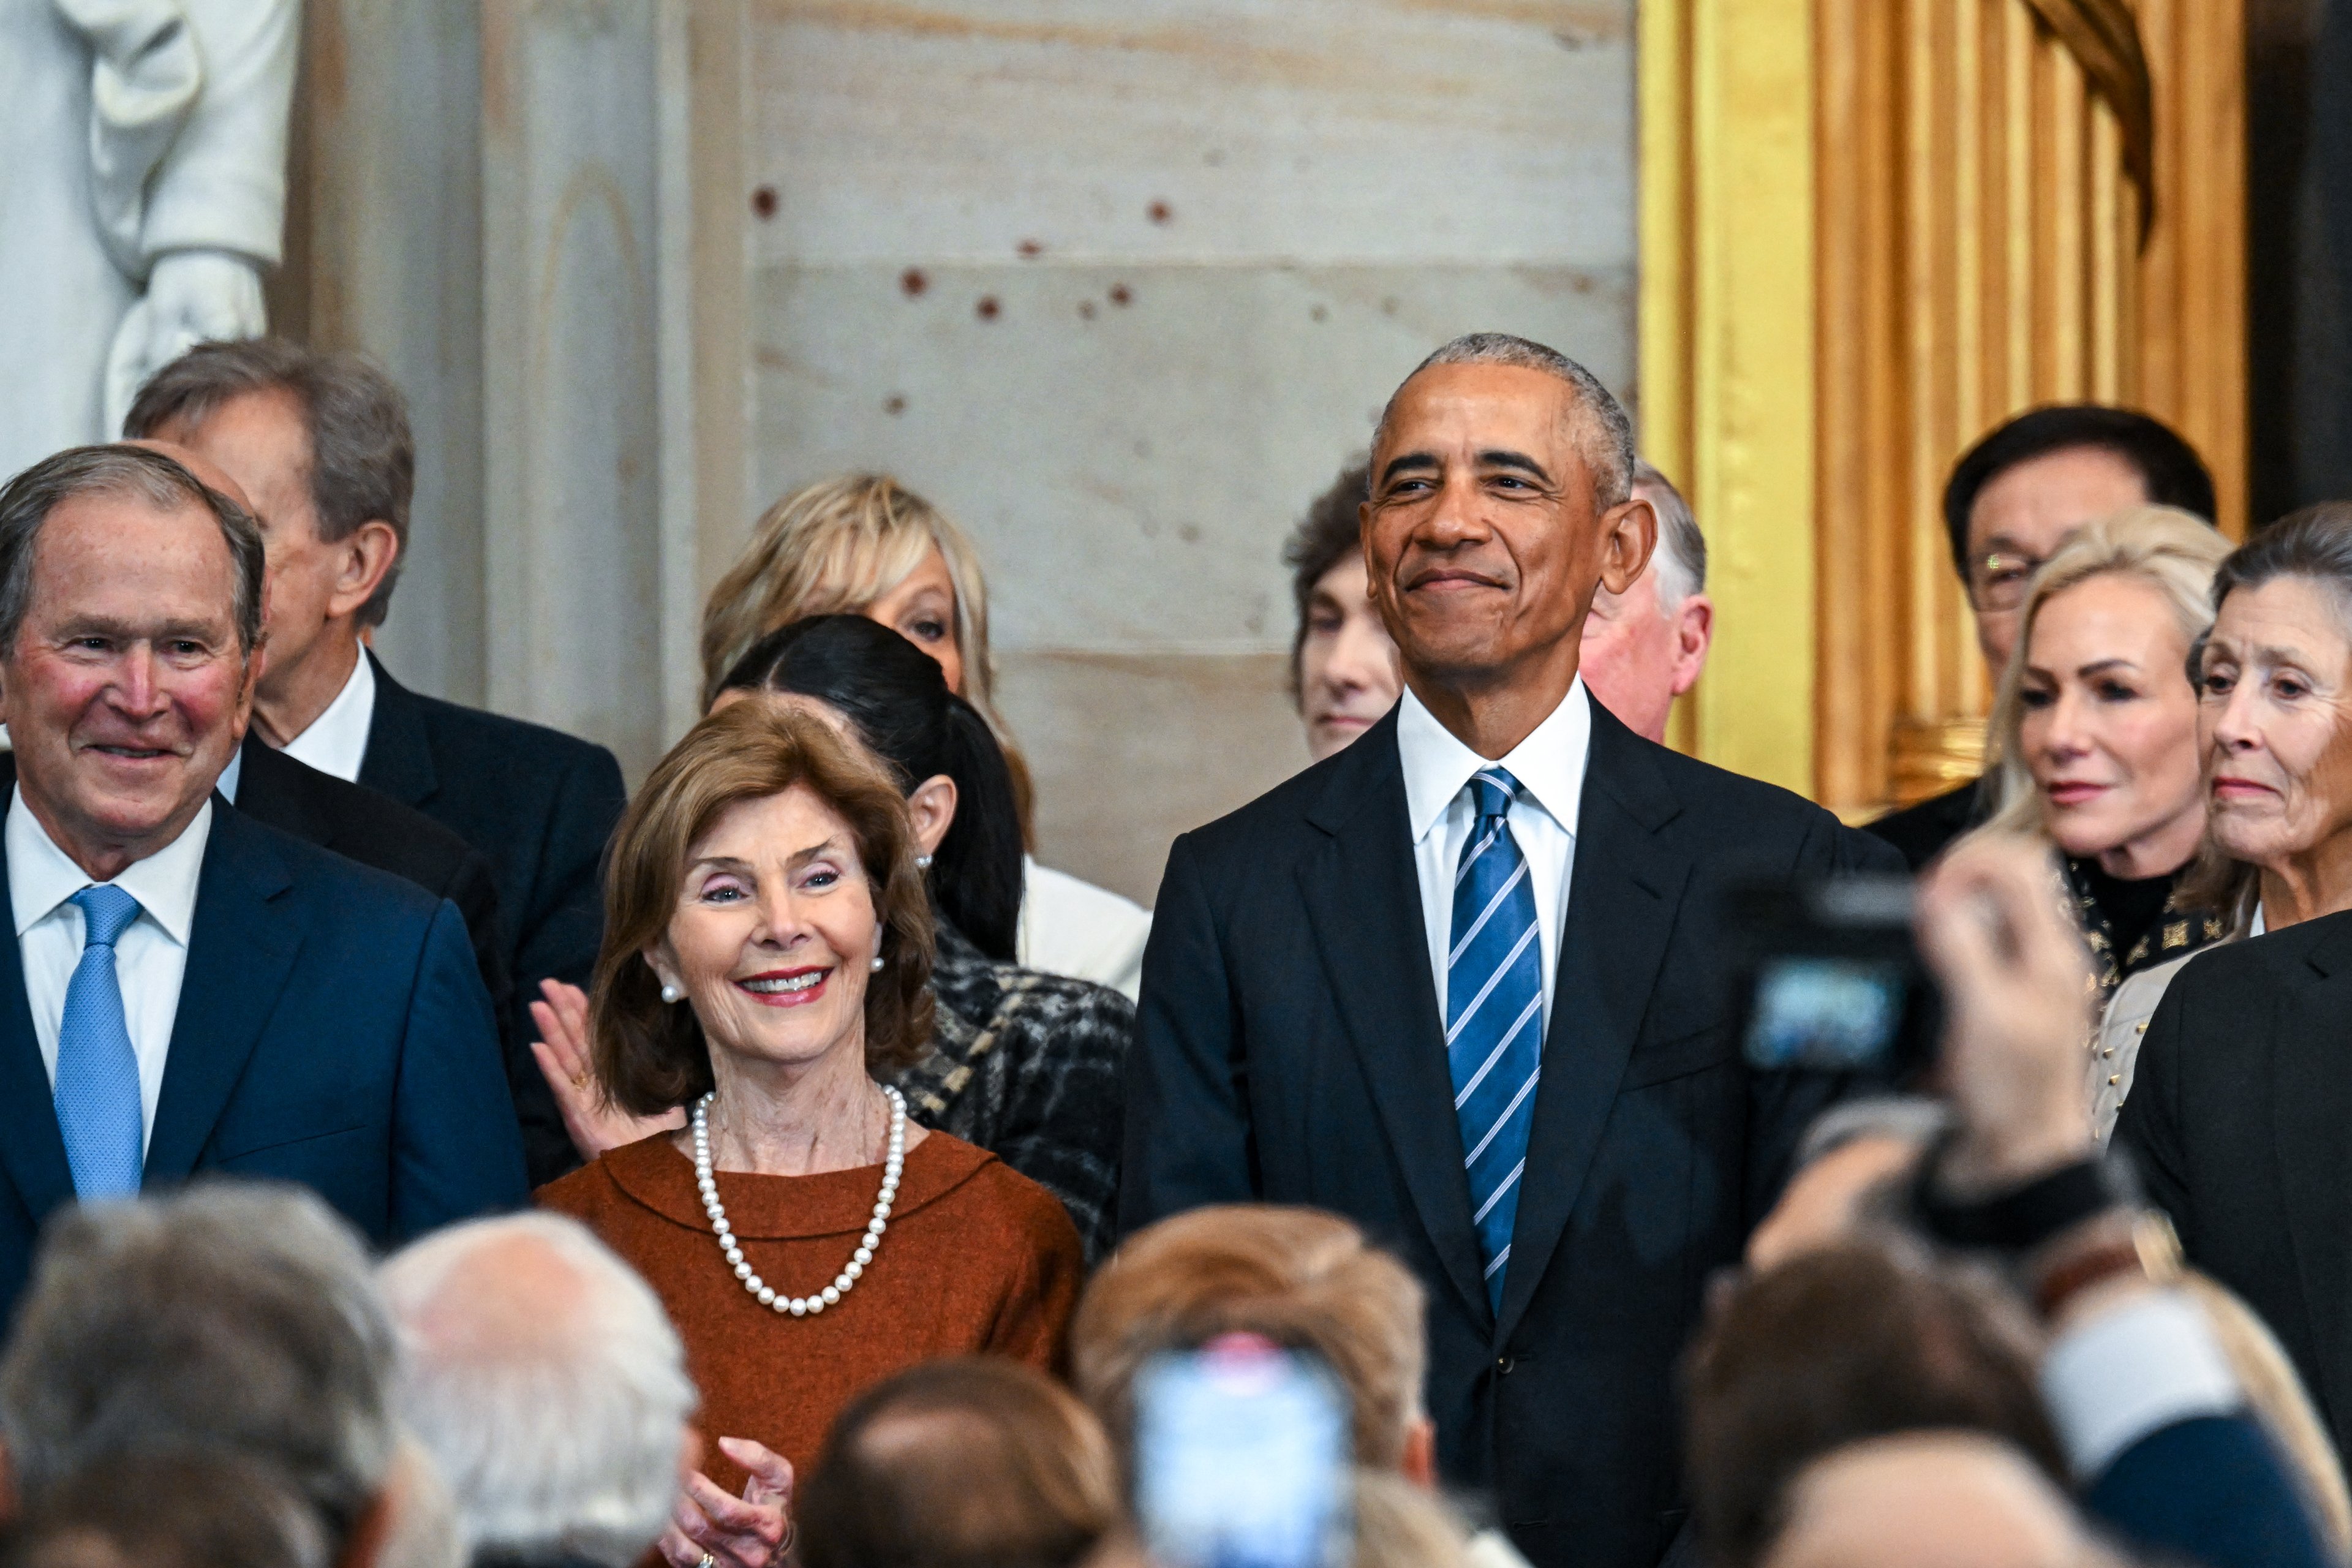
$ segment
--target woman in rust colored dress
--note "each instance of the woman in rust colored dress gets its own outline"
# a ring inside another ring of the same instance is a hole
[[[580,1217],[649,1279],[678,1328],[704,1401],[698,1426],[718,1439],[705,1475],[691,1478],[660,1549],[676,1568],[764,1568],[782,1554],[793,1470],[812,1463],[835,1414],[858,1391],[899,1370],[935,1357],[983,1352],[1053,1370],[1084,1270],[1078,1237],[1058,1200],[987,1152],[911,1122],[889,1079],[929,1039],[933,929],[902,801],[893,781],[817,718],[741,703],[702,721],[656,769],[617,830],[607,879],[605,935],[593,1006],[596,1075],[619,1106],[642,1115],[684,1107],[688,1125],[613,1151],[539,1193],[543,1205]]]

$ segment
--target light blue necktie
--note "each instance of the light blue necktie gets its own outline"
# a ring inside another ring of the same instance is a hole
[[[137,1194],[142,1172],[142,1110],[138,1064],[130,1037],[116,963],[115,943],[141,911],[137,899],[113,885],[93,885],[70,897],[84,915],[85,943],[67,992],[58,1037],[53,1099],[77,1193],[82,1200]]]
[[[1447,1050],[1489,1303],[1499,1311],[1540,1066],[1542,989],[1538,921],[1528,867],[1507,824],[1517,782],[1505,769],[1485,768],[1468,782],[1476,818],[1455,876],[1447,973]]]

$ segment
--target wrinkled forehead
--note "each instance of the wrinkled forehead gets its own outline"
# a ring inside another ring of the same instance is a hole
[[[193,614],[234,622],[236,611],[236,566],[216,519],[194,503],[167,509],[135,492],[95,490],[71,496],[51,510],[30,542],[29,609],[37,614],[68,611],[70,605],[100,601],[183,621]]]

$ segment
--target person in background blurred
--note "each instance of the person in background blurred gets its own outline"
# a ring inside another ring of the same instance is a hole
[[[622,1110],[645,1117],[688,1108],[689,1127],[614,1150],[539,1193],[541,1205],[582,1220],[654,1286],[681,1335],[727,1480],[745,1487],[740,1501],[693,1476],[662,1551],[675,1568],[697,1568],[707,1552],[740,1568],[764,1568],[780,1549],[791,1485],[848,1398],[893,1372],[937,1356],[983,1352],[1052,1365],[1084,1268],[1078,1237],[1060,1203],[989,1153],[909,1122],[894,1079],[929,1035],[932,927],[904,802],[883,765],[814,715],[745,700],[706,717],[657,764],[625,814],[609,856],[606,915],[591,1028],[596,1079]]]
[[[1369,493],[1368,458],[1359,458],[1344,468],[1296,526],[1284,549],[1284,563],[1291,569],[1296,614],[1289,682],[1312,760],[1319,762],[1340,751],[1393,708],[1402,687],[1393,643],[1368,595],[1359,512]]]
[[[1650,503],[1657,518],[1657,543],[1646,569],[1622,595],[1599,589],[1584,624],[1580,668],[1596,699],[1637,734],[1664,744],[1674,700],[1695,686],[1704,668],[1713,630],[1713,603],[1706,594],[1706,553],[1705,541],[1685,499],[1660,471],[1644,459],[1635,459],[1632,494]]]
[[[1028,770],[994,702],[986,585],[977,552],[968,538],[942,511],[886,475],[847,475],[817,481],[782,499],[761,518],[741,557],[711,591],[703,613],[700,647],[706,707],[737,662],[761,637],[805,616],[845,612],[862,615],[897,631],[940,663],[949,687],[989,721],[1013,771],[1025,842],[1034,840]],[[1129,900],[1037,863],[1025,861],[1018,959],[1026,967],[1096,982],[1137,996],[1150,913]]]
[[[478,1568],[628,1568],[661,1537],[682,1483],[699,1462],[700,1441],[688,1424],[698,1401],[677,1333],[650,1287],[576,1221],[543,1212],[500,1216],[446,1228],[393,1255],[377,1272],[401,1347],[394,1406],[434,1458],[452,1491],[462,1532]]]
[[[2083,403],[2045,406],[2017,416],[1983,437],[1957,461],[1944,490],[1942,509],[1955,567],[1974,612],[1978,642],[1988,670],[1998,681],[2017,639],[2020,610],[2033,574],[2074,530],[2087,521],[2146,504],[2175,507],[2209,521],[2217,515],[2211,476],[2193,448],[2163,423],[2137,411]],[[1867,829],[1900,849],[1915,871],[1986,815],[1976,778],[1938,795],[1883,816]]]
[[[319,1513],[274,1467],[246,1455],[170,1448],[139,1457],[136,1506],[124,1507],[124,1478],[118,1465],[95,1466],[68,1477],[47,1491],[40,1504],[12,1524],[0,1546],[0,1568],[362,1568],[348,1556],[339,1566]],[[392,1568],[379,1558],[374,1568]]]
[[[996,1154],[1064,1201],[1092,1260],[1109,1248],[1123,1124],[1122,1063],[1134,1025],[1133,1003],[1111,988],[1023,968],[1013,963],[1024,858],[1009,775],[985,721],[947,689],[939,667],[895,633],[860,616],[834,615],[798,620],[758,642],[729,676],[713,710],[758,693],[805,706],[880,755],[905,793],[933,914],[937,946],[930,979],[935,1026],[919,1057],[895,1079],[915,1120]],[[541,1008],[544,1070],[586,1159],[658,1129],[604,1103],[591,1080],[584,995],[551,990]]]
[[[2302,511],[2260,531],[2224,561],[2214,580],[2215,622],[2201,648],[2200,715],[2211,843],[2218,853],[2203,891],[2235,921],[2263,938],[2208,952],[2177,976],[2150,1023],[2115,1138],[2134,1154],[2151,1197],[2171,1215],[2188,1258],[2242,1298],[2270,1325],[2326,1412],[2340,1451],[2352,1436],[2352,1237],[2342,1195],[2352,1189],[2352,1079],[2344,1072],[2344,1020],[2352,1015],[2352,507],[2336,503]]]
[[[2206,811],[2199,763],[2199,697],[2189,672],[2189,658],[2210,622],[2212,576],[2231,546],[2203,520],[2172,508],[2142,507],[2089,523],[2070,536],[2036,573],[2018,614],[2019,648],[2003,674],[1989,725],[1990,822],[1984,832],[2039,835],[2055,844],[2091,953],[2104,1006],[2089,1064],[2095,1128],[2103,1144],[2131,1087],[2139,1042],[2165,987],[2194,952],[2230,934],[2219,910],[2193,903],[2182,884],[2205,838]]]
[[[1033,1368],[1001,1360],[968,1357],[926,1363],[871,1387],[843,1410],[801,1492],[799,1561],[809,1568],[1072,1568],[1091,1553],[1122,1515],[1118,1468],[1100,1424],[1066,1389]]]

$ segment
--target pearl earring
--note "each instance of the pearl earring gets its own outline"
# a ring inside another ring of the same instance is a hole
[[[933,857],[929,854],[921,854],[916,858],[915,864],[919,869],[928,870],[933,863]]]
[[[660,998],[666,1004],[674,1004],[682,999],[683,994],[680,988],[674,984],[665,983],[660,988]]]
[[[873,972],[878,973],[884,969],[886,961],[883,957],[877,954],[871,962],[870,968]]]

